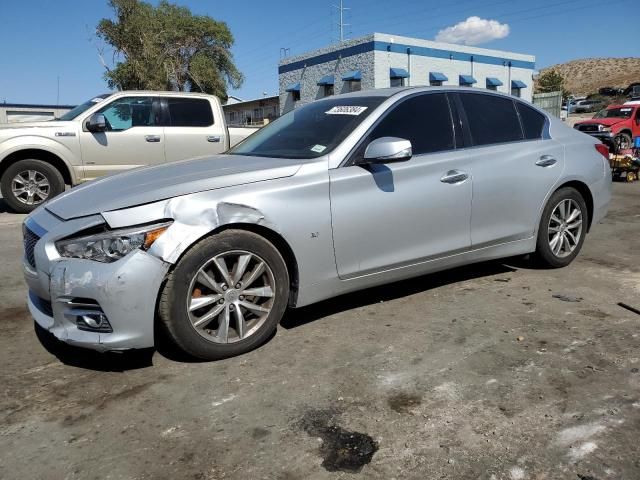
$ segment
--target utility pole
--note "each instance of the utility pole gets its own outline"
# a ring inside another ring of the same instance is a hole
[[[343,6],[343,0],[340,0],[340,5],[331,5],[339,11],[339,23],[338,23],[340,39],[340,43],[344,42],[344,26],[350,26],[350,24],[344,23],[344,12],[351,9]]]

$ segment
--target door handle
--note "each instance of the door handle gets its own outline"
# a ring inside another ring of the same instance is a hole
[[[160,136],[156,135],[149,135],[145,136],[145,138],[146,141],[152,143],[157,143],[161,141],[161,140]]]
[[[449,170],[445,175],[441,177],[440,181],[444,183],[451,184],[456,184],[461,183],[468,179],[469,175],[465,172],[457,170]]]
[[[207,141],[211,143],[218,143],[221,141],[221,137],[219,136],[207,136]]]
[[[534,163],[538,166],[545,167],[549,167],[554,165],[558,162],[557,161],[554,156],[548,155],[543,155]]]

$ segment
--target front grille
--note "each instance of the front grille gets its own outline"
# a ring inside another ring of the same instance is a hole
[[[35,233],[25,226],[23,232],[23,237],[25,256],[26,259],[29,264],[30,265],[35,268],[34,248],[40,237]]]
[[[586,124],[584,125],[579,125],[578,129],[583,132],[596,132],[600,131],[599,128],[600,126],[597,124]]]

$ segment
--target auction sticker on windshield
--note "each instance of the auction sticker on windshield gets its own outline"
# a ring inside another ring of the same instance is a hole
[[[311,151],[318,153],[322,153],[326,148],[326,146],[325,146],[317,144],[311,148]]]
[[[326,114],[337,115],[355,115],[355,116],[359,115],[369,107],[363,106],[334,106],[329,110],[325,112]]]

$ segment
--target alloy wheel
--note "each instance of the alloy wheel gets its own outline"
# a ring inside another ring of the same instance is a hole
[[[199,334],[209,341],[224,344],[238,342],[251,336],[264,324],[271,310],[275,297],[276,285],[272,270],[262,258],[250,252],[239,250],[234,250],[217,255],[206,262],[195,275],[188,290],[187,311],[191,324]]]
[[[552,252],[556,257],[563,258],[572,254],[577,247],[581,239],[583,218],[581,209],[577,202],[572,199],[564,199],[559,202],[553,210],[548,225],[548,238],[549,246]]]
[[[35,205],[43,202],[48,198],[50,191],[50,183],[46,176],[37,170],[25,170],[17,174],[13,179],[11,185],[12,192],[15,198],[22,203],[28,205]]]

